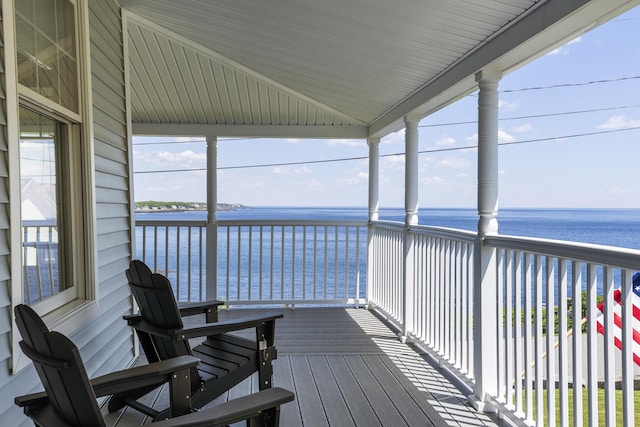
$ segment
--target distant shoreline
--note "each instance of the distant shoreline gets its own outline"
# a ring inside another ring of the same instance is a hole
[[[163,204],[159,206],[144,202],[137,202],[135,208],[135,213],[156,213],[177,212],[200,211],[207,211],[207,207],[206,203],[170,203]],[[239,204],[234,204],[222,203],[217,205],[217,211],[234,211],[247,208],[249,207]]]

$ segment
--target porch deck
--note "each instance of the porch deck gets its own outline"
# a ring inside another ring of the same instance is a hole
[[[276,338],[278,358],[274,363],[274,384],[296,392],[296,400],[282,407],[281,427],[313,426],[402,426],[484,426],[501,425],[499,421],[483,413],[479,413],[466,403],[465,394],[454,385],[443,372],[429,362],[429,356],[399,341],[394,332],[369,310],[351,308],[298,308],[276,310],[284,313],[284,318],[277,321]],[[113,427],[125,427],[139,425],[144,421],[139,414],[130,410],[110,415],[106,419]],[[258,389],[254,378],[250,378],[219,398],[217,402],[249,393],[253,389]],[[244,310],[231,310],[221,313],[221,319],[243,316]],[[148,398],[166,402],[166,389]]]

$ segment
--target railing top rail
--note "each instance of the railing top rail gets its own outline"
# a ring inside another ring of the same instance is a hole
[[[476,237],[476,233],[469,231],[443,227],[422,225],[409,225],[408,231],[415,234],[432,236],[473,243]],[[404,223],[395,221],[388,221],[376,221],[372,222],[372,225],[377,228],[390,230],[403,231],[406,226]]]
[[[207,222],[206,220],[195,220],[191,219],[187,220],[171,220],[163,219],[159,220],[145,219],[135,219],[135,226],[183,226],[202,227],[206,226]]]
[[[409,227],[410,232],[417,234],[432,236],[473,243],[478,235],[474,232],[463,230],[435,226],[413,225]]]
[[[500,235],[483,237],[483,244],[518,251],[528,252],[542,255],[569,259],[602,265],[618,267],[628,269],[640,270],[640,250],[593,244],[572,242],[547,239]]]
[[[54,219],[43,219],[41,220],[22,220],[22,226],[25,227],[56,227],[56,220]]]
[[[242,226],[321,226],[367,226],[367,220],[349,220],[313,219],[304,220],[294,219],[283,219],[247,220],[218,220],[218,225],[227,226],[241,225]]]
[[[370,224],[377,228],[385,229],[389,229],[402,231],[405,227],[405,224],[401,222],[396,221],[382,220],[377,220],[379,221],[374,221]]]
[[[367,226],[367,220],[334,220],[320,219],[316,220],[282,219],[255,220],[249,219],[230,219],[228,220],[218,220],[217,223],[220,226],[309,226]],[[207,225],[207,220],[165,220],[137,219],[135,222],[137,226],[199,226],[203,227]]]

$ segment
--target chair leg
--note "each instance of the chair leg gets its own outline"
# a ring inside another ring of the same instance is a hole
[[[191,412],[192,408],[191,403],[190,374],[190,369],[188,368],[174,373],[169,384],[170,384],[170,405],[172,417],[183,415]]]
[[[278,405],[277,407],[269,409],[265,411],[260,415],[247,419],[246,423],[247,427],[279,427],[280,408]]]
[[[111,396],[109,400],[108,407],[108,412],[111,413],[119,410],[126,406],[131,406],[132,402],[136,401],[143,396],[152,391],[158,388],[157,384],[156,386],[151,386],[122,393],[117,393]],[[139,409],[138,410],[146,414],[151,416],[153,412],[152,408],[147,408],[148,413],[143,410]],[[140,405],[141,409],[145,405]]]
[[[273,345],[273,330],[275,325],[271,325],[271,321],[256,328],[256,336],[259,348],[258,367],[259,390],[264,390],[272,387],[272,383],[273,369],[272,362],[276,357],[276,351],[277,351]]]

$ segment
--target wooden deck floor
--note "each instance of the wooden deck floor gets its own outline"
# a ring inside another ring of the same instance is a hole
[[[400,342],[392,331],[372,313],[363,309],[343,308],[299,308],[279,310],[286,316],[276,322],[276,343],[278,358],[274,363],[274,384],[295,392],[296,400],[283,406],[281,412],[281,427],[316,426],[470,426],[501,425],[485,414],[479,413],[467,404],[464,395],[443,376],[438,369],[427,362],[428,358],[411,347]],[[109,425],[120,427],[139,425],[147,422],[132,410],[107,415]],[[222,396],[210,405],[258,390],[253,376]],[[239,317],[244,313],[241,309],[221,313],[223,318]],[[166,400],[166,389],[148,399]]]

